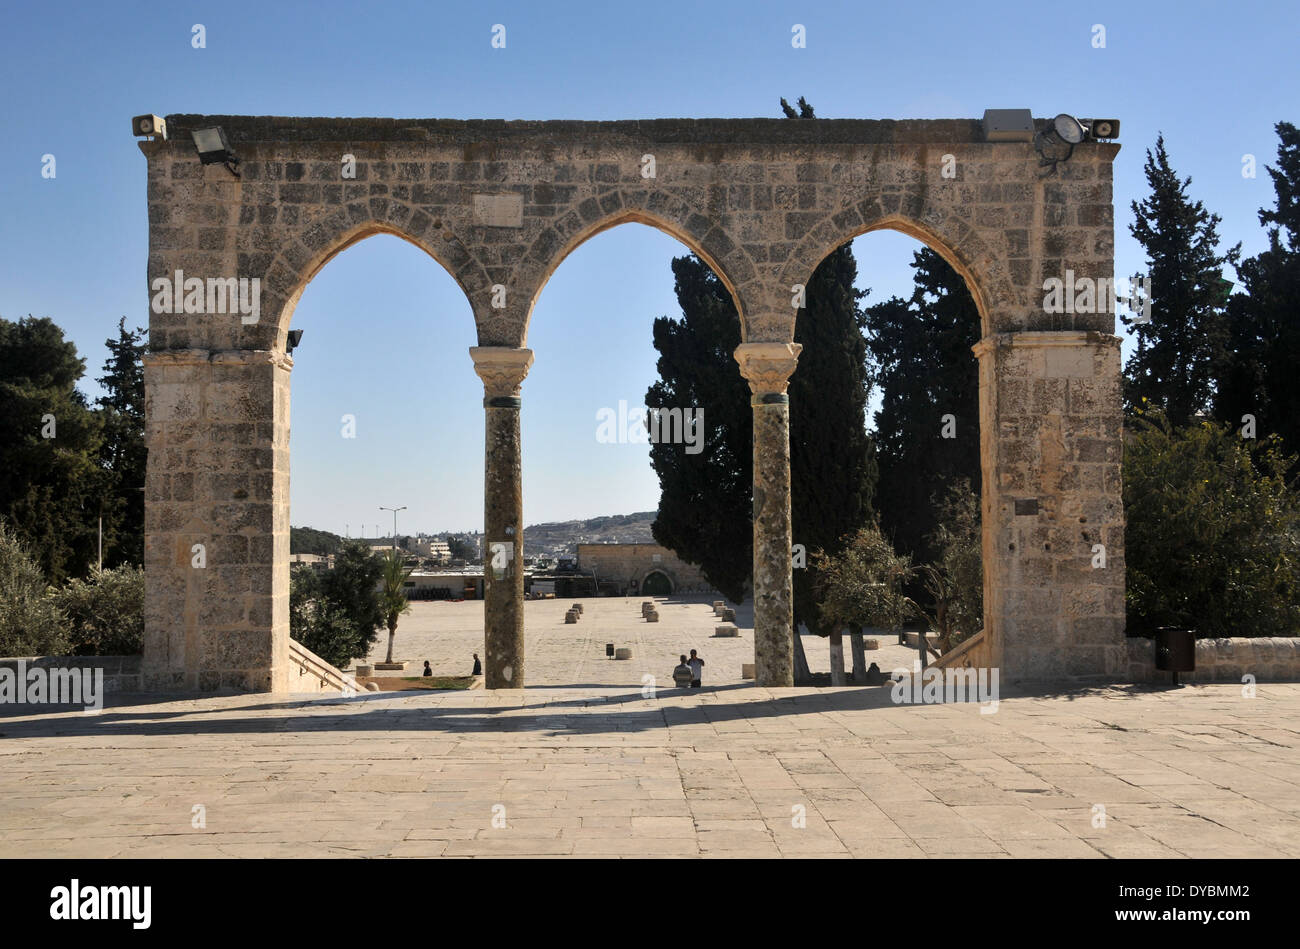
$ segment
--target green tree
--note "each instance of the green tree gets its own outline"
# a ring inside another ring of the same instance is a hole
[[[360,540],[344,541],[335,557],[333,569],[317,574],[313,569],[300,567],[293,571],[290,590],[291,636],[328,661],[340,666],[355,658],[365,658],[377,639],[377,632],[386,622],[378,588],[383,576],[383,561]],[[329,657],[321,649],[329,651]]]
[[[147,332],[143,328],[127,331],[124,317],[119,320],[117,338],[104,341],[110,355],[103,368],[104,374],[96,380],[107,392],[97,400],[103,425],[103,439],[100,450],[100,464],[108,474],[112,488],[105,497],[105,541],[104,560],[107,565],[143,563],[144,496],[147,453],[144,437],[144,389],[142,357],[147,347]]]
[[[752,570],[752,419],[748,387],[732,354],[741,341],[738,316],[731,296],[719,278],[699,259],[691,255],[672,260],[677,298],[682,311],[681,320],[659,317],[652,327],[659,379],[650,387],[645,401],[648,407],[697,407],[704,411],[702,451],[687,455],[679,444],[650,444],[650,458],[661,485],[660,505],[651,529],[656,542],[674,551],[684,561],[698,565],[709,582],[734,603],[743,600]]]
[[[842,541],[870,522],[877,475],[873,446],[866,432],[866,407],[870,386],[866,362],[865,315],[857,301],[866,294],[855,289],[857,266],[849,243],[832,252],[816,269],[806,289],[806,306],[797,313],[794,339],[804,346],[789,385],[792,537],[796,544],[837,554]],[[796,628],[802,623],[821,636],[830,634],[817,623],[815,565],[794,572],[794,616]]]
[[[8,657],[22,657],[66,654],[69,645],[66,633],[66,619],[48,589],[42,572],[15,531],[0,517],[0,655]]]
[[[875,502],[884,532],[899,550],[923,562],[936,560],[937,552],[929,541],[939,526],[939,511],[933,500],[945,496],[953,484],[967,484],[980,491],[979,406],[978,365],[970,349],[981,337],[979,313],[963,278],[937,252],[925,247],[913,254],[914,290],[908,301],[895,297],[867,308],[867,346],[871,356],[875,383],[881,388],[881,408],[877,411],[875,436],[879,477]]]
[[[645,404],[652,407],[701,407],[705,416],[705,444],[700,454],[686,455],[678,445],[651,445],[651,462],[660,478],[661,502],[652,530],[655,540],[699,567],[710,583],[734,602],[743,599],[752,571],[752,413],[749,389],[733,356],[740,339],[739,319],[731,296],[717,276],[697,257],[674,259],[675,288],[683,318],[655,320],[654,337],[660,380],[649,389]],[[805,290],[805,305],[797,314],[794,339],[804,347],[789,386],[793,539],[807,549],[837,550],[841,539],[869,521],[876,474],[864,422],[868,385],[856,265],[850,245],[844,245],[820,263]],[[795,619],[817,627],[813,588],[815,567],[795,572]],[[783,112],[791,119],[816,119],[813,107],[801,98],[798,113],[782,98]]]
[[[937,647],[940,655],[983,629],[983,573],[980,498],[967,484],[954,484],[937,504],[939,515],[935,531],[929,539],[929,544],[937,553],[937,561],[918,568],[931,608],[927,612],[931,627],[938,635]]]
[[[393,663],[393,646],[399,616],[411,609],[405,590],[405,584],[412,571],[405,568],[402,556],[391,551],[383,558],[382,587],[380,594],[380,604],[389,632],[386,663]]]
[[[345,612],[323,597],[319,575],[311,568],[300,567],[292,569],[290,583],[290,636],[326,662],[343,669],[357,656],[358,642],[357,632]]]
[[[820,626],[830,631],[832,685],[845,685],[841,631],[846,628],[854,635],[861,635],[863,629],[870,627],[894,629],[918,612],[903,587],[912,579],[913,569],[909,556],[897,552],[876,524],[872,523],[842,540],[837,553],[831,555],[819,550],[812,553],[810,561],[816,568],[816,591]]]
[[[73,579],[55,594],[55,601],[66,617],[72,655],[136,655],[143,652],[145,577],[143,568],[132,564],[123,564],[115,568],[94,571],[85,579]]]
[[[1254,416],[1259,432],[1279,434],[1288,452],[1300,452],[1300,376],[1295,367],[1295,356],[1300,350],[1300,322],[1295,315],[1300,294],[1300,130],[1290,123],[1280,121],[1275,128],[1280,139],[1277,166],[1268,168],[1276,196],[1275,207],[1259,211],[1260,222],[1268,227],[1268,248],[1241,263],[1237,272],[1244,292],[1233,295],[1228,304],[1226,342],[1219,369],[1215,413],[1219,419],[1241,426],[1245,415]]]
[[[0,444],[5,445],[5,462],[0,468],[0,512],[35,557],[48,582],[58,583],[68,576],[84,576],[97,557],[97,521],[101,499],[110,492],[110,479],[99,464],[102,433],[100,420],[75,386],[84,371],[84,362],[56,324],[47,318],[27,318],[14,322],[0,319]]]
[[[1129,230],[1146,250],[1150,295],[1150,322],[1135,323],[1134,317],[1121,315],[1121,321],[1135,330],[1136,346],[1125,367],[1125,403],[1129,410],[1143,403],[1163,411],[1174,426],[1184,426],[1200,411],[1208,407],[1213,394],[1215,370],[1226,341],[1225,309],[1230,285],[1223,276],[1225,266],[1238,262],[1240,244],[1220,254],[1217,227],[1221,220],[1188,195],[1191,178],[1180,179],[1170,165],[1163,137],[1159,136],[1154,153],[1148,148],[1144,170],[1151,192],[1143,201],[1131,203],[1135,219]]]
[[[1124,482],[1127,606],[1129,632],[1149,632],[1160,625],[1193,628],[1203,637],[1300,635],[1300,496],[1288,481],[1296,458],[1285,456],[1277,436],[1258,441],[1241,438],[1234,428],[1205,421],[1174,429],[1160,414],[1139,411],[1126,433]]]

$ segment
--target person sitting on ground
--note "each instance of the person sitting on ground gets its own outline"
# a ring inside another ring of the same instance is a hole
[[[673,671],[673,679],[676,686],[680,688],[685,688],[690,686],[694,675],[691,669],[687,664],[687,657],[684,655],[680,655],[680,663]]]
[[[425,659],[424,666],[422,675],[425,677],[432,677],[432,672],[429,661]]]

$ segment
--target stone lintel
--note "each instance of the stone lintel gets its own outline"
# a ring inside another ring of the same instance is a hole
[[[795,343],[756,342],[740,344],[734,352],[734,356],[755,397],[786,393],[789,379],[796,368],[802,345]]]
[[[489,399],[519,396],[521,384],[534,361],[534,354],[530,349],[505,347],[470,347],[469,352],[474,362],[475,371],[484,383],[485,393]]]

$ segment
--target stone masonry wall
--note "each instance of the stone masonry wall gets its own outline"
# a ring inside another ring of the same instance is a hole
[[[1118,483],[1118,352],[1111,312],[1050,314],[1044,311],[1042,284],[1049,277],[1109,277],[1113,269],[1112,144],[1084,143],[1047,178],[1028,142],[987,143],[976,120],[899,121],[751,119],[560,122],[340,119],[169,115],[170,140],[140,143],[148,162],[149,282],[185,278],[259,280],[257,314],[205,306],[150,312],[150,354],[146,361],[148,468],[146,499],[147,614],[144,677],[148,688],[287,688],[287,624],[289,371],[284,347],[294,307],[308,281],[339,251],[374,233],[393,233],[420,247],[452,273],[472,305],[480,348],[523,350],[532,308],[551,273],[584,239],[623,222],[643,222],[672,234],[709,262],[736,298],[746,344],[791,342],[796,311],[791,300],[826,254],[865,231],[890,227],[929,243],[965,277],[982,316],[981,395],[988,637],[1009,678],[1094,678],[1122,674],[1122,516]],[[188,131],[220,124],[240,159],[238,179],[220,165],[200,165]],[[780,517],[759,524],[766,600],[778,604],[790,571],[777,569]],[[1080,558],[1095,533],[1108,548],[1108,573],[1093,573]],[[503,602],[487,612],[492,624],[519,623]],[[1037,498],[1039,514],[1016,514],[1017,501]],[[205,545],[206,567],[193,567],[193,545]],[[782,637],[783,611],[773,609],[771,634]],[[508,458],[487,479],[513,477]]]

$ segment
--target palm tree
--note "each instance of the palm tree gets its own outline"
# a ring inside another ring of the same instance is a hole
[[[393,644],[399,615],[410,610],[410,605],[405,590],[405,583],[412,571],[405,569],[401,556],[395,550],[385,554],[382,579],[383,585],[380,595],[381,608],[389,630],[389,636],[386,663],[393,663]]]

